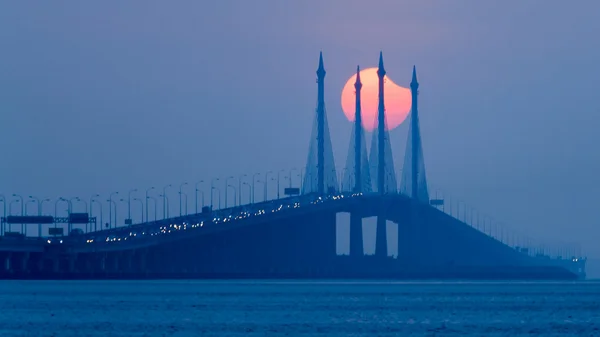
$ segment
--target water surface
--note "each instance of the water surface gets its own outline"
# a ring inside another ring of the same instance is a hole
[[[600,282],[559,283],[391,282],[229,281],[170,281],[0,281],[0,336],[244,336],[288,336],[300,334],[330,336],[462,336],[466,335],[487,336],[600,336]]]

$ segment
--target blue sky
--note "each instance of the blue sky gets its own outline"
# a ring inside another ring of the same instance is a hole
[[[546,242],[580,242],[588,255],[600,257],[597,205],[600,188],[597,146],[600,142],[600,105],[594,92],[598,89],[600,46],[597,42],[599,1],[525,1],[494,2],[465,0],[429,2],[387,1],[267,1],[224,0],[218,1],[111,1],[95,2],[59,1],[36,3],[17,1],[0,3],[0,142],[3,154],[0,167],[0,193],[34,195],[42,197],[107,195],[111,192],[186,182],[241,174],[302,167],[305,163],[316,100],[315,74],[319,50],[324,52],[326,72],[326,102],[336,162],[341,167],[345,162],[351,128],[339,104],[341,89],[357,67],[376,66],[379,50],[383,50],[388,76],[399,84],[408,85],[413,64],[417,65],[420,83],[420,107],[424,154],[431,191],[441,190],[448,200],[459,200],[512,229]],[[406,124],[391,132],[396,163],[401,163],[406,140]],[[177,200],[176,188],[170,190],[172,200]]]

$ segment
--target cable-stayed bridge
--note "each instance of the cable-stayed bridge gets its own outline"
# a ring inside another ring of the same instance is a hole
[[[225,181],[225,202],[231,186],[237,195],[235,206],[221,208],[220,190],[211,183],[209,204],[193,214],[180,211],[179,217],[168,217],[166,211],[162,220],[149,221],[146,206],[146,222],[132,225],[130,213],[126,225],[105,228],[89,213],[74,213],[69,205],[68,217],[46,216],[8,216],[3,214],[0,240],[0,276],[19,278],[62,278],[243,277],[317,277],[484,279],[575,279],[585,277],[585,259],[575,249],[562,249],[557,256],[551,256],[544,250],[534,250],[526,244],[476,221],[468,221],[465,210],[462,220],[444,211],[444,199],[431,199],[428,189],[419,123],[417,71],[414,67],[410,85],[412,100],[408,138],[401,175],[397,178],[386,121],[384,83],[386,73],[380,52],[378,72],[379,97],[377,125],[373,133],[370,153],[367,153],[361,110],[361,84],[359,68],[356,75],[356,112],[346,164],[340,175],[335,166],[324,100],[326,71],[321,53],[317,73],[317,105],[306,166],[300,173],[300,187],[289,186],[281,198],[278,175],[277,199],[255,201],[255,179],[248,186],[250,193],[247,204],[242,205],[242,183],[236,188]],[[336,255],[336,218],[339,213],[350,213],[350,252],[347,257]],[[363,218],[376,217],[375,254],[367,257],[364,250]],[[391,257],[388,246],[387,220],[397,224],[397,257]],[[23,223],[40,223],[39,235],[35,237],[24,236]],[[109,197],[110,220],[112,224],[113,199]],[[21,224],[22,232],[11,231],[14,224]],[[42,238],[42,223],[51,235]],[[73,230],[73,226],[83,224],[86,230]],[[265,173],[265,200],[268,179]],[[213,192],[219,192],[216,204]],[[163,194],[163,203],[169,200]]]

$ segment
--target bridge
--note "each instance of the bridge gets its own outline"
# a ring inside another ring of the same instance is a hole
[[[262,277],[373,278],[565,279],[584,278],[586,258],[574,250],[563,249],[555,257],[542,250],[528,247],[521,241],[490,231],[490,227],[446,211],[443,199],[431,199],[428,190],[419,123],[417,71],[414,66],[410,85],[412,100],[408,138],[401,175],[398,179],[394,165],[390,137],[386,126],[384,84],[386,72],[381,52],[378,68],[379,87],[377,123],[368,155],[362,118],[360,72],[357,68],[355,85],[356,101],[355,117],[346,164],[339,175],[334,160],[324,100],[326,71],[321,53],[317,73],[317,106],[306,166],[300,173],[299,187],[289,186],[281,198],[279,186],[276,199],[268,200],[266,193],[268,178],[266,173],[264,201],[254,202],[254,177],[248,186],[250,193],[247,204],[242,204],[241,180],[234,207],[220,208],[221,192],[211,183],[209,205],[191,214],[181,212],[178,217],[168,217],[166,210],[162,219],[149,220],[147,206],[145,220],[133,225],[130,213],[124,226],[113,225],[113,195],[109,196],[110,219],[106,227],[89,213],[73,213],[70,200],[58,199],[69,204],[67,217],[41,215],[42,201],[38,200],[38,216],[6,214],[7,199],[3,196],[4,210],[0,235],[0,278],[128,278],[191,277],[208,278]],[[336,216],[341,213],[350,213],[350,250],[347,256],[336,255]],[[364,249],[363,218],[377,217],[374,255],[366,255]],[[24,223],[39,224],[37,236],[26,236]],[[388,238],[387,221],[397,223],[397,238]],[[390,239],[396,240],[398,249],[396,256],[391,256],[388,246]],[[12,231],[13,225],[21,223],[21,231]],[[230,184],[225,181],[225,203]],[[48,236],[42,235],[42,226],[48,227]],[[84,230],[73,229],[78,224],[86,225]],[[212,192],[218,192],[217,206]]]

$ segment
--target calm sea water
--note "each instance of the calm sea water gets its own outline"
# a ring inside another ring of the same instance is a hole
[[[291,336],[299,334],[329,336],[468,336],[600,336],[600,282],[566,283],[435,283],[375,282],[209,281],[0,281],[0,336],[243,336]]]

